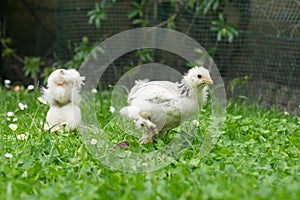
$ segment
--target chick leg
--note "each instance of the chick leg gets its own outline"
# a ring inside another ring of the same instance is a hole
[[[149,120],[147,120],[143,118],[139,118],[139,119],[135,121],[136,125],[140,127],[145,127],[147,130],[146,134],[144,134],[140,140],[139,139],[140,144],[146,144],[150,142],[153,142],[153,136],[156,134],[158,134],[158,131],[156,125]]]
[[[149,120],[144,118],[140,115],[141,110],[139,107],[133,106],[126,106],[120,110],[120,114],[130,119],[134,120],[135,123],[138,128],[146,128],[147,130],[146,134],[144,134],[140,140],[141,145],[142,144],[146,144],[152,141],[153,141],[153,136],[156,134],[158,134],[157,126]]]

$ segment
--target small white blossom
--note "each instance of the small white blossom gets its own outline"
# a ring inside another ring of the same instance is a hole
[[[97,139],[91,139],[91,142],[89,142],[93,145],[97,144]]]
[[[51,127],[47,124],[44,124],[43,129],[48,131],[50,128]]]
[[[197,128],[199,125],[199,121],[195,119],[192,121],[193,125],[195,125]]]
[[[115,108],[112,106],[111,105],[109,110],[112,114],[113,113],[115,112]]]
[[[23,110],[27,109],[27,105],[22,103],[18,103],[19,108],[22,110]]]
[[[6,153],[4,156],[7,158],[13,158],[13,155],[10,153]]]
[[[7,119],[6,117],[7,121],[11,121],[11,118],[7,117]]]
[[[19,134],[18,136],[17,134],[17,139],[20,140],[26,140],[28,137],[28,135],[24,134]]]
[[[41,96],[37,98],[38,101],[43,104],[47,104],[46,100]]]
[[[4,81],[5,86],[6,85],[10,85],[11,83],[11,81],[7,79],[5,80]]]
[[[9,128],[13,131],[16,131],[18,127],[16,124],[9,124]]]
[[[56,132],[60,129],[59,126],[54,126],[53,129],[52,127],[50,131],[52,132]]]
[[[97,93],[98,92],[96,88],[93,88],[91,91],[91,93]]]
[[[14,116],[14,113],[12,112],[7,112],[7,116],[10,117]]]
[[[284,110],[284,115],[289,115],[289,112],[285,111]]]
[[[18,121],[18,118],[13,118],[12,122],[13,121],[14,122]]]
[[[34,90],[34,85],[28,85],[27,89],[30,90],[28,91]]]

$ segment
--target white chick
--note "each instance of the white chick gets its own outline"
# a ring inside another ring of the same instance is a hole
[[[65,124],[67,130],[73,130],[81,125],[81,112],[79,106],[80,100],[81,102],[81,97],[79,93],[82,85],[85,78],[80,76],[79,72],[74,69],[64,70],[66,69],[57,69],[51,73],[48,79],[47,84],[47,89],[43,87],[43,93],[45,99],[50,106],[50,108],[47,114],[46,119],[47,123],[51,126]]]
[[[129,106],[124,107],[120,110],[120,114],[134,121],[137,127],[143,127],[147,129],[146,134],[141,138],[140,143],[145,144],[153,141],[153,137],[154,135],[171,129],[180,125],[185,120],[199,112],[199,110],[205,103],[207,99],[207,91],[208,89],[207,84],[213,84],[213,80],[212,80],[208,70],[203,67],[196,66],[187,72],[180,83],[175,83],[167,81],[149,81],[151,82],[136,81],[135,86],[131,89],[127,99]]]

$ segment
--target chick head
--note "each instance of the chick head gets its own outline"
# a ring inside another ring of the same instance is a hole
[[[202,88],[207,84],[213,84],[213,81],[209,73],[209,71],[202,66],[195,66],[194,68],[190,69],[184,77],[184,80],[190,87],[195,88]]]
[[[51,87],[60,86],[64,85],[65,81],[65,77],[67,70],[63,69],[58,69],[54,71],[53,71],[50,75],[48,79],[48,87]]]
[[[83,80],[85,80],[85,78],[80,76],[79,72],[77,70],[73,69],[65,70],[67,69],[57,69],[51,73],[48,79],[48,87],[50,88],[60,86],[69,86],[77,89],[80,90],[82,85],[83,85]]]

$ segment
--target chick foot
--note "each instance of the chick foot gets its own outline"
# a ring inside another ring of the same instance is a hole
[[[153,142],[153,136],[159,133],[158,132],[158,131],[156,127],[150,127],[148,128],[147,129],[147,133],[143,135],[141,139],[139,141],[140,144],[148,144],[149,142]]]
[[[140,144],[148,144],[149,142],[153,142],[153,136],[156,134],[158,134],[157,126],[149,120],[143,118],[139,118],[139,119],[135,121],[137,127],[139,127],[146,128],[147,130],[146,135],[145,133],[139,141]]]

